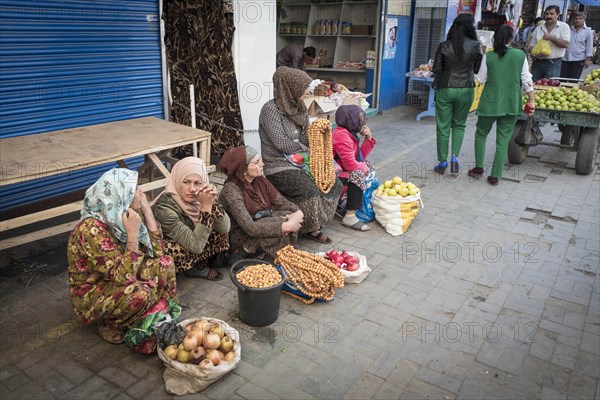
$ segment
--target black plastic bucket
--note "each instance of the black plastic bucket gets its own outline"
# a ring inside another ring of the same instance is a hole
[[[238,288],[239,312],[240,319],[247,324],[255,326],[265,326],[273,323],[278,319],[280,306],[281,292],[281,288],[285,282],[283,278],[277,285],[265,288],[254,288],[243,285],[236,279],[236,274],[242,270],[247,266],[261,264],[268,264],[276,267],[271,263],[257,259],[245,259],[237,262],[232,265],[230,269],[230,277],[235,286]]]

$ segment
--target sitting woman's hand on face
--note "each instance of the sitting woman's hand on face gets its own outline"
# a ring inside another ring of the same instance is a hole
[[[122,218],[123,224],[126,230],[128,237],[132,239],[135,238],[137,239],[141,225],[142,225],[142,220],[139,214],[132,208],[128,208],[128,210],[123,214]]]
[[[211,211],[212,207],[217,195],[217,191],[215,185],[208,183],[206,183],[201,185],[199,189],[197,194],[197,198],[201,205],[201,211]]]
[[[372,139],[372,135],[369,127],[365,125],[365,126],[362,127],[359,133],[366,138],[370,139],[371,137]]]

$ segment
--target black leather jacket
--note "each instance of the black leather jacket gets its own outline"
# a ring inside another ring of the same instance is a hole
[[[479,70],[483,56],[480,42],[476,40],[465,38],[464,43],[464,55],[461,60],[455,55],[451,41],[445,41],[440,44],[436,53],[434,63],[432,70],[435,76],[433,84],[433,87],[437,89],[446,88],[462,88],[475,86],[474,76]]]

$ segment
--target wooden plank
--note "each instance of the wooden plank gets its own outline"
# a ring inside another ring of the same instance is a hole
[[[170,173],[162,163],[162,161],[158,158],[156,154],[152,153],[151,153],[147,155],[150,160],[152,160],[157,168],[158,168],[163,175],[163,176],[168,178],[170,175]]]
[[[77,170],[168,149],[208,139],[212,135],[208,132],[152,117],[141,118],[24,136],[0,139],[0,157],[3,165],[0,171],[0,186],[42,178],[62,173],[72,173]]]
[[[0,221],[0,232],[9,230],[37,222],[42,221],[59,216],[81,210],[83,204],[83,200],[61,206],[29,214],[19,217],[4,221]]]
[[[163,178],[158,180],[138,185],[144,192],[146,192],[160,188],[164,187],[167,181],[167,178]]]
[[[35,241],[63,233],[71,231],[75,226],[78,220],[69,222],[63,224],[40,230],[34,232],[11,238],[0,241],[0,252],[10,248]]]

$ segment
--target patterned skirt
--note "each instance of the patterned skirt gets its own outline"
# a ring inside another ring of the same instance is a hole
[[[166,254],[170,255],[174,261],[177,273],[194,268],[202,269],[210,266],[210,263],[217,254],[229,249],[229,241],[228,234],[219,233],[212,231],[208,239],[205,247],[202,253],[196,254],[188,251],[183,248],[177,243],[171,240],[167,239],[164,240]]]
[[[300,233],[314,232],[320,230],[330,222],[334,217],[338,201],[343,187],[341,182],[338,178],[333,188],[326,194],[321,193],[312,180],[306,173],[298,169],[279,172],[266,177],[277,188],[280,193],[290,201],[296,204],[302,211],[304,215],[304,220]]]

